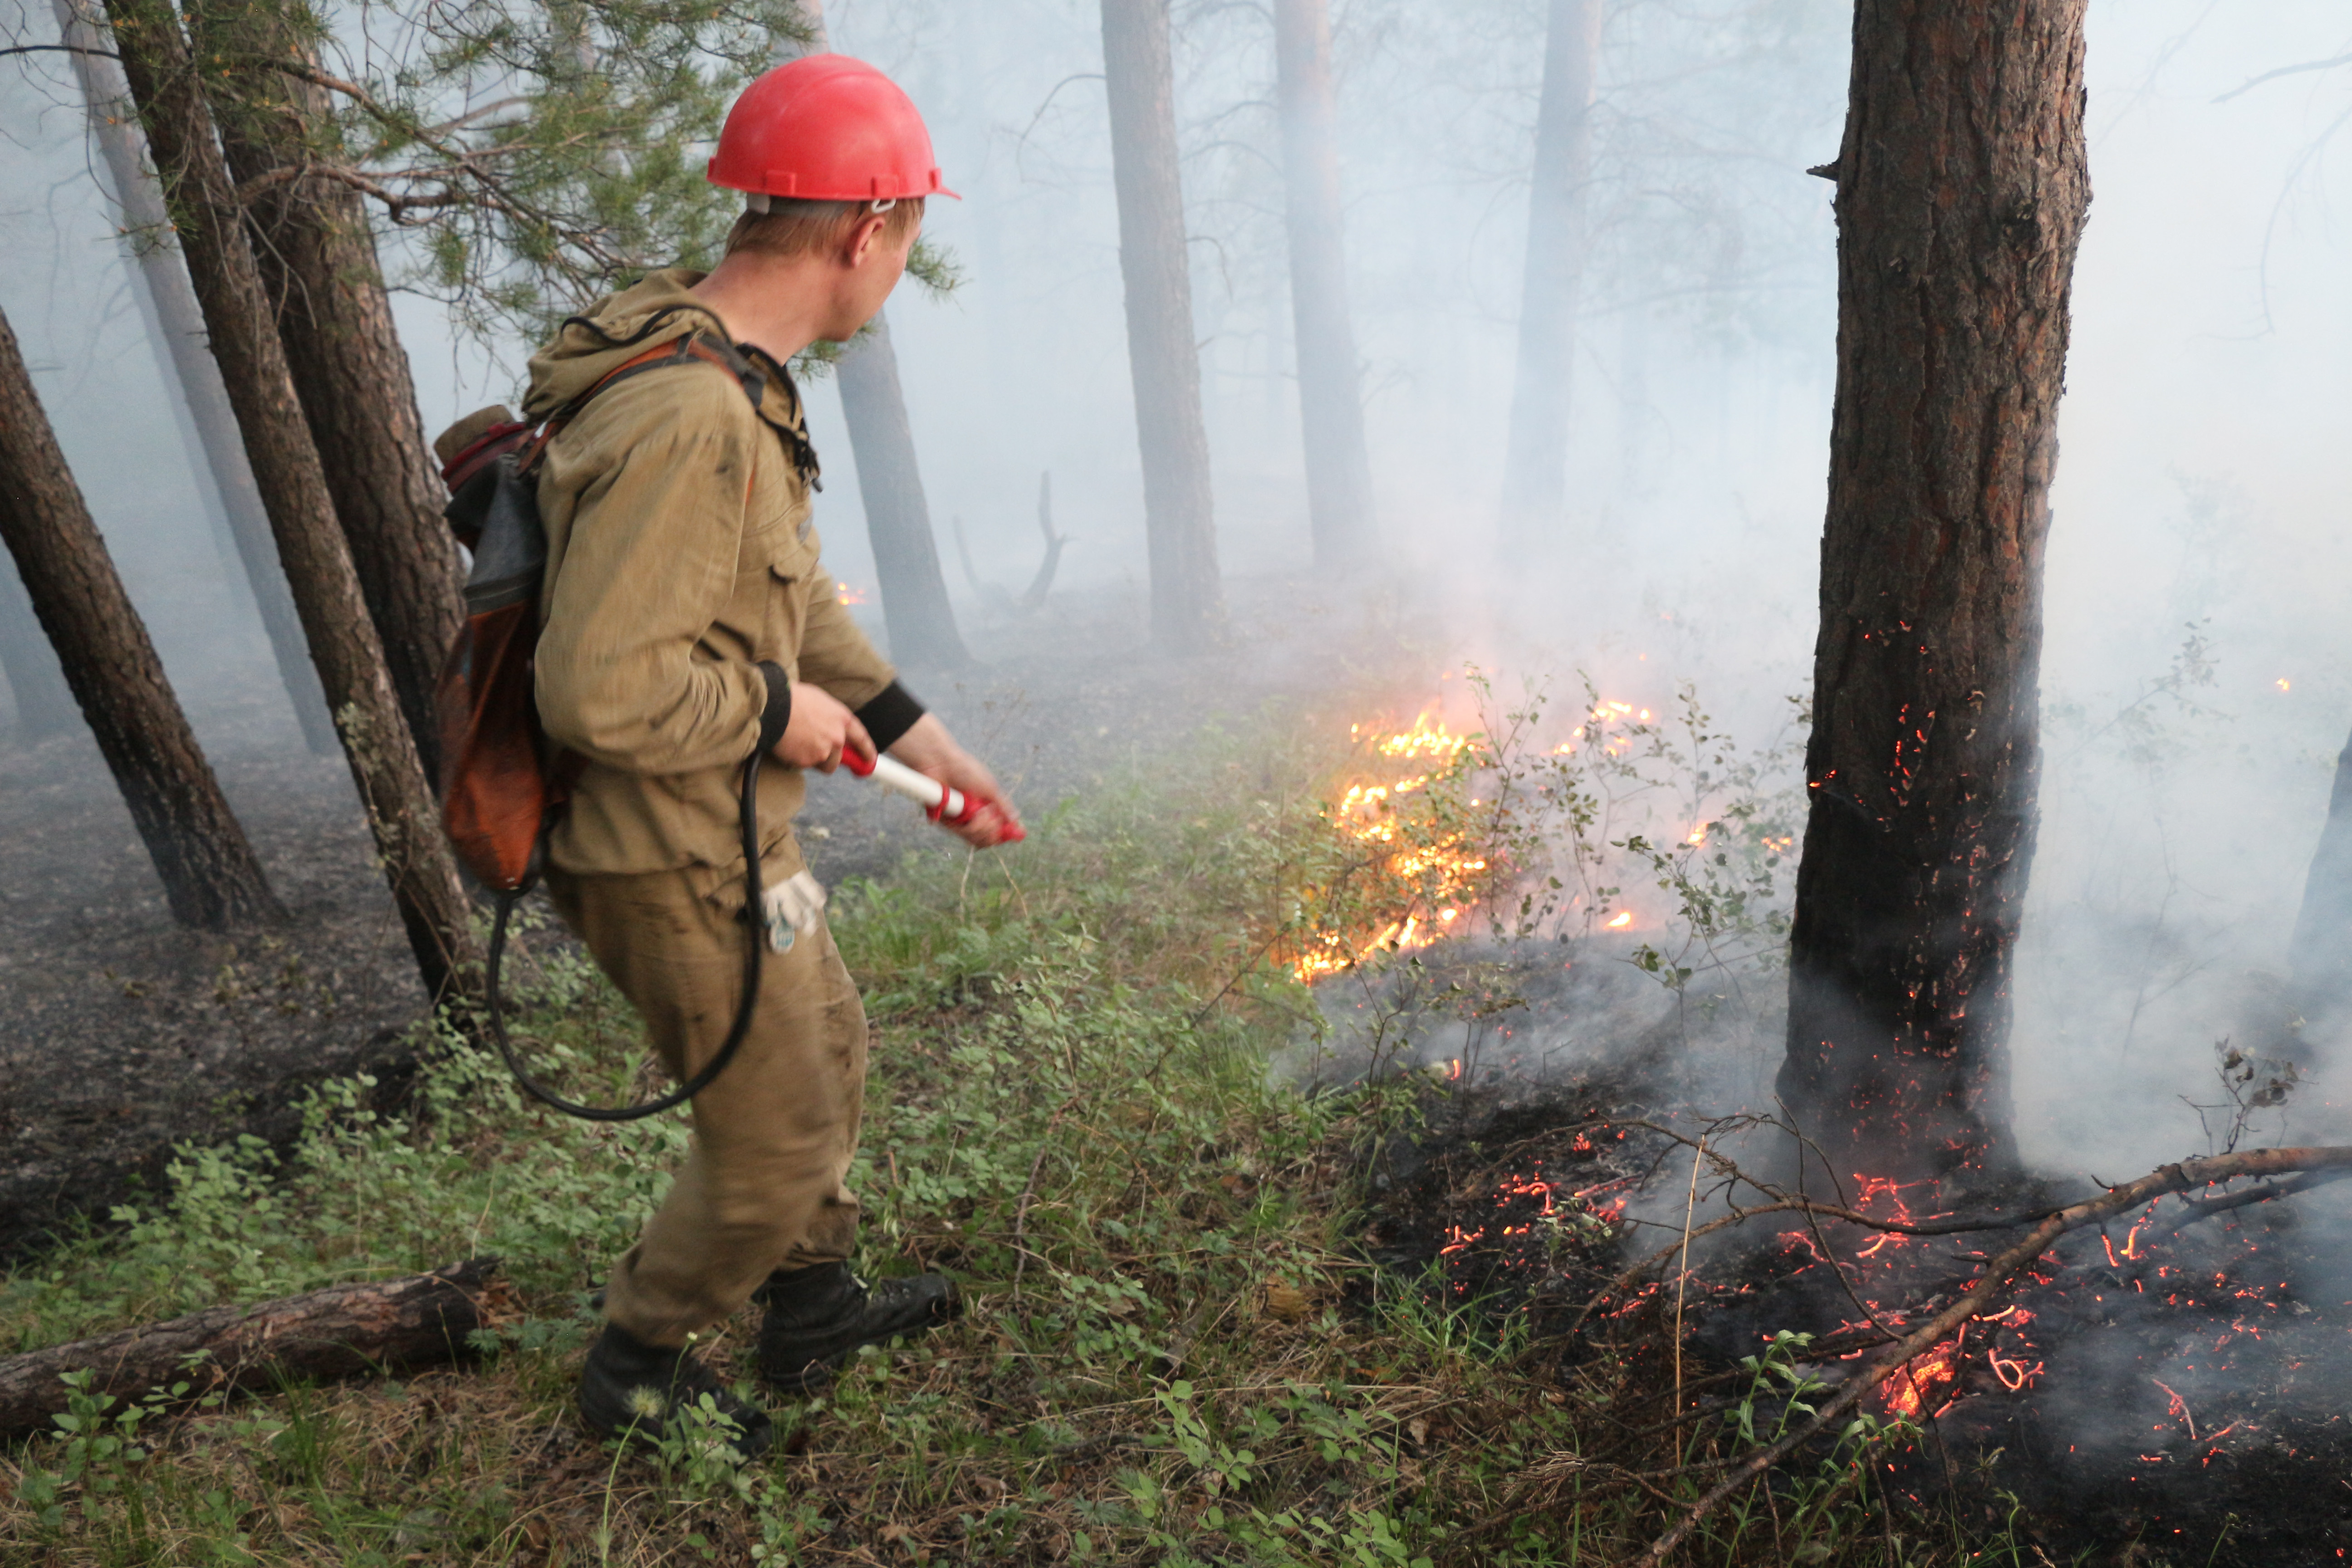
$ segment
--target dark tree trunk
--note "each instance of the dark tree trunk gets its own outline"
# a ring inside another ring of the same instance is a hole
[[[515,1303],[495,1258],[483,1257],[422,1275],[346,1284],[247,1307],[225,1306],[0,1360],[0,1437],[19,1437],[47,1426],[68,1405],[67,1372],[90,1372],[89,1392],[133,1404],[155,1388],[187,1384],[186,1400],[239,1389],[280,1387],[289,1379],[336,1379],[450,1363],[470,1354],[469,1335],[512,1316]]]
[[[308,637],[392,889],[429,994],[443,1000],[461,976],[470,990],[476,955],[468,909],[415,749],[410,740],[299,405],[245,234],[236,198],[176,18],[166,0],[108,0],[118,47],[168,194],[191,277]]]
[[[71,731],[79,722],[79,714],[57,658],[42,630],[26,586],[14,573],[0,570],[0,673],[5,673],[15,702],[17,736],[25,742],[37,742]]]
[[[2324,1026],[2330,1036],[2352,998],[2352,742],[2348,742],[2338,759],[2327,815],[2310,867],[2289,950],[2289,1008],[2308,1022]]]
[[[1931,1177],[2009,1161],[2007,1048],[2012,957],[2035,833],[2042,582],[2074,259],[2089,198],[2084,133],[2083,0],[1864,0],[1856,12],[1849,116],[1838,163],[1840,331],[1808,778],[1812,794],[1798,882],[1782,1098],[1840,1173]]]
[[[85,719],[92,731],[162,880],[173,914],[184,924],[212,930],[277,921],[285,916],[183,712],[52,432],[8,323],[0,316],[0,536],[15,561]]]
[[[1168,0],[1101,0],[1104,49],[1130,364],[1143,472],[1153,635],[1170,647],[1186,651],[1209,645],[1222,631],[1223,613],[1216,555],[1213,495],[1193,323],[1173,97],[1173,71]]]
[[[1592,160],[1594,87],[1602,23],[1602,0],[1551,0],[1542,88],[1538,112],[1514,395],[1509,418],[1502,490],[1502,530],[1506,547],[1525,546],[1558,528],[1565,510],[1567,455],[1578,316],[1590,238],[1588,215]]]
[[[946,589],[887,320],[878,311],[866,333],[847,346],[837,367],[839,390],[857,470],[892,657],[898,664],[918,669],[949,669],[969,662]]]
[[[1287,235],[1310,524],[1318,567],[1342,571],[1365,564],[1375,545],[1375,511],[1361,399],[1359,357],[1348,302],[1328,16],[1326,0],[1275,0],[1277,81],[1286,163]]]
[[[214,104],[230,168],[239,185],[254,187],[246,209],[253,256],[270,300],[292,377],[404,714],[430,780],[439,779],[440,742],[434,694],[439,668],[462,622],[462,580],[456,543],[441,513],[443,492],[420,419],[408,360],[398,340],[367,215],[357,194],[331,181],[285,177],[306,162],[311,137],[329,111],[324,90],[280,73],[256,71],[217,80]],[[233,57],[302,58],[274,0],[205,0],[185,9],[211,51]]]
[[[901,665],[919,669],[950,669],[970,662],[948,595],[886,314],[877,311],[867,332],[847,346],[837,366],[838,386],[857,472],[892,658]],[[781,52],[789,55],[829,49],[822,0],[800,0],[800,10],[812,33],[806,44],[788,43]]]
[[[144,145],[118,64],[100,54],[70,54],[144,288],[134,289],[163,379],[182,391],[175,414],[193,471],[210,475],[219,507],[212,518],[232,596],[253,604],[275,658],[281,679],[310,750],[323,756],[337,750],[335,731],[304,644],[301,627],[217,365],[206,351],[205,323],[181,258],[169,243],[170,220],[161,191],[143,162]],[[79,51],[109,48],[112,40],[73,0],[53,0],[66,42]]]

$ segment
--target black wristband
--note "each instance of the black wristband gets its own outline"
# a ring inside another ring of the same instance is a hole
[[[761,715],[758,740],[754,754],[766,753],[780,742],[789,723],[792,707],[791,684],[783,667],[772,662],[762,662],[756,667],[765,681],[767,695]]]
[[[887,687],[856,711],[856,716],[867,732],[877,751],[886,751],[907,733],[927,712],[923,705],[894,679]]]

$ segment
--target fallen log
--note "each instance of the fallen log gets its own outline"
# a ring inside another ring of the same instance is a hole
[[[152,1390],[186,1383],[185,1399],[297,1379],[324,1380],[447,1363],[467,1354],[467,1335],[509,1316],[511,1297],[494,1257],[475,1258],[427,1274],[341,1285],[249,1306],[225,1306],[0,1360],[0,1436],[17,1436],[40,1429],[69,1406],[64,1373],[91,1373],[89,1392],[135,1402]]]

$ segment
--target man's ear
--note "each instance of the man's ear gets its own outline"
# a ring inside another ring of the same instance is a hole
[[[863,264],[878,244],[880,235],[888,221],[887,214],[868,212],[853,229],[844,245],[847,264],[854,268]]]

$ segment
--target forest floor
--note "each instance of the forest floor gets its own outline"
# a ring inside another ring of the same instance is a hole
[[[86,733],[24,745],[0,730],[0,1012],[13,1026],[0,1034],[0,1258],[158,1185],[173,1144],[251,1134],[283,1146],[298,1128],[294,1107],[310,1086],[356,1071],[395,1072],[411,1051],[402,1036],[425,1005],[401,926],[372,863],[368,837],[343,760],[308,753],[263,661],[249,661],[244,686],[216,679],[190,699],[215,766],[291,919],[280,931],[222,937],[176,926],[104,763]],[[1229,646],[1205,658],[1173,663],[1141,646],[1142,606],[1121,595],[1057,597],[1035,616],[968,627],[976,668],[910,681],[1034,816],[1120,766],[1162,754],[1216,715],[1246,715],[1270,700],[1434,679],[1435,655],[1412,653],[1392,625],[1341,619],[1299,583],[1235,583]],[[843,776],[814,780],[801,827],[811,862],[824,881],[889,875],[907,854],[949,856],[954,847],[902,802]]]
[[[1769,1060],[1770,1016],[1658,987],[1630,933],[1574,947],[1461,940],[1368,964],[1364,984],[1300,984],[1301,931],[1392,929],[1401,913],[1347,893],[1391,851],[1336,832],[1328,804],[1366,757],[1348,721],[1417,711],[1443,663],[1393,625],[1337,625],[1293,586],[1240,591],[1232,646],[1178,668],[1137,647],[1131,605],[981,631],[984,673],[919,688],[1026,803],[1033,838],[1013,854],[968,857],[895,802],[843,778],[817,782],[803,826],[875,1035],[864,1148],[850,1180],[868,1204],[862,1269],[952,1271],[970,1307],[961,1323],[856,1359],[825,1395],[780,1410],[776,1451],[740,1468],[709,1433],[635,1458],[583,1432],[571,1404],[602,1268],[632,1237],[686,1144],[682,1117],[594,1126],[523,1102],[494,1060],[443,1041],[391,1098],[369,1063],[418,1056],[415,997],[336,763],[227,752],[222,768],[298,921],[270,950],[177,939],[93,757],[0,753],[7,887],[48,889],[12,900],[5,1103],[15,1169],[44,1173],[51,1208],[121,1203],[112,1221],[26,1251],[0,1279],[0,1355],[194,1310],[498,1256],[512,1289],[468,1364],[181,1407],[83,1398],[54,1434],[0,1445],[0,1562],[87,1568],[135,1563],[1148,1563],[1369,1568],[1623,1563],[1821,1387],[1748,1334],[1714,1354],[1678,1288],[1643,1289],[1590,1323],[1581,1305],[1692,1212],[1658,1122],[1742,1088],[1726,1064]],[[1708,1520],[1677,1560],[1695,1564],[2238,1564],[2230,1520],[2189,1549],[2119,1503],[2126,1536],[2071,1550],[1983,1475],[1958,1496],[1940,1440],[1901,1420],[1859,1424]],[[531,935],[512,976],[524,1032],[574,1091],[608,1100],[652,1087],[630,1012],[565,942]],[[748,1379],[749,1313],[709,1334],[700,1353]],[[1399,843],[1461,848],[1450,807],[1433,816]],[[105,1189],[110,1163],[146,1161],[142,1187]]]

